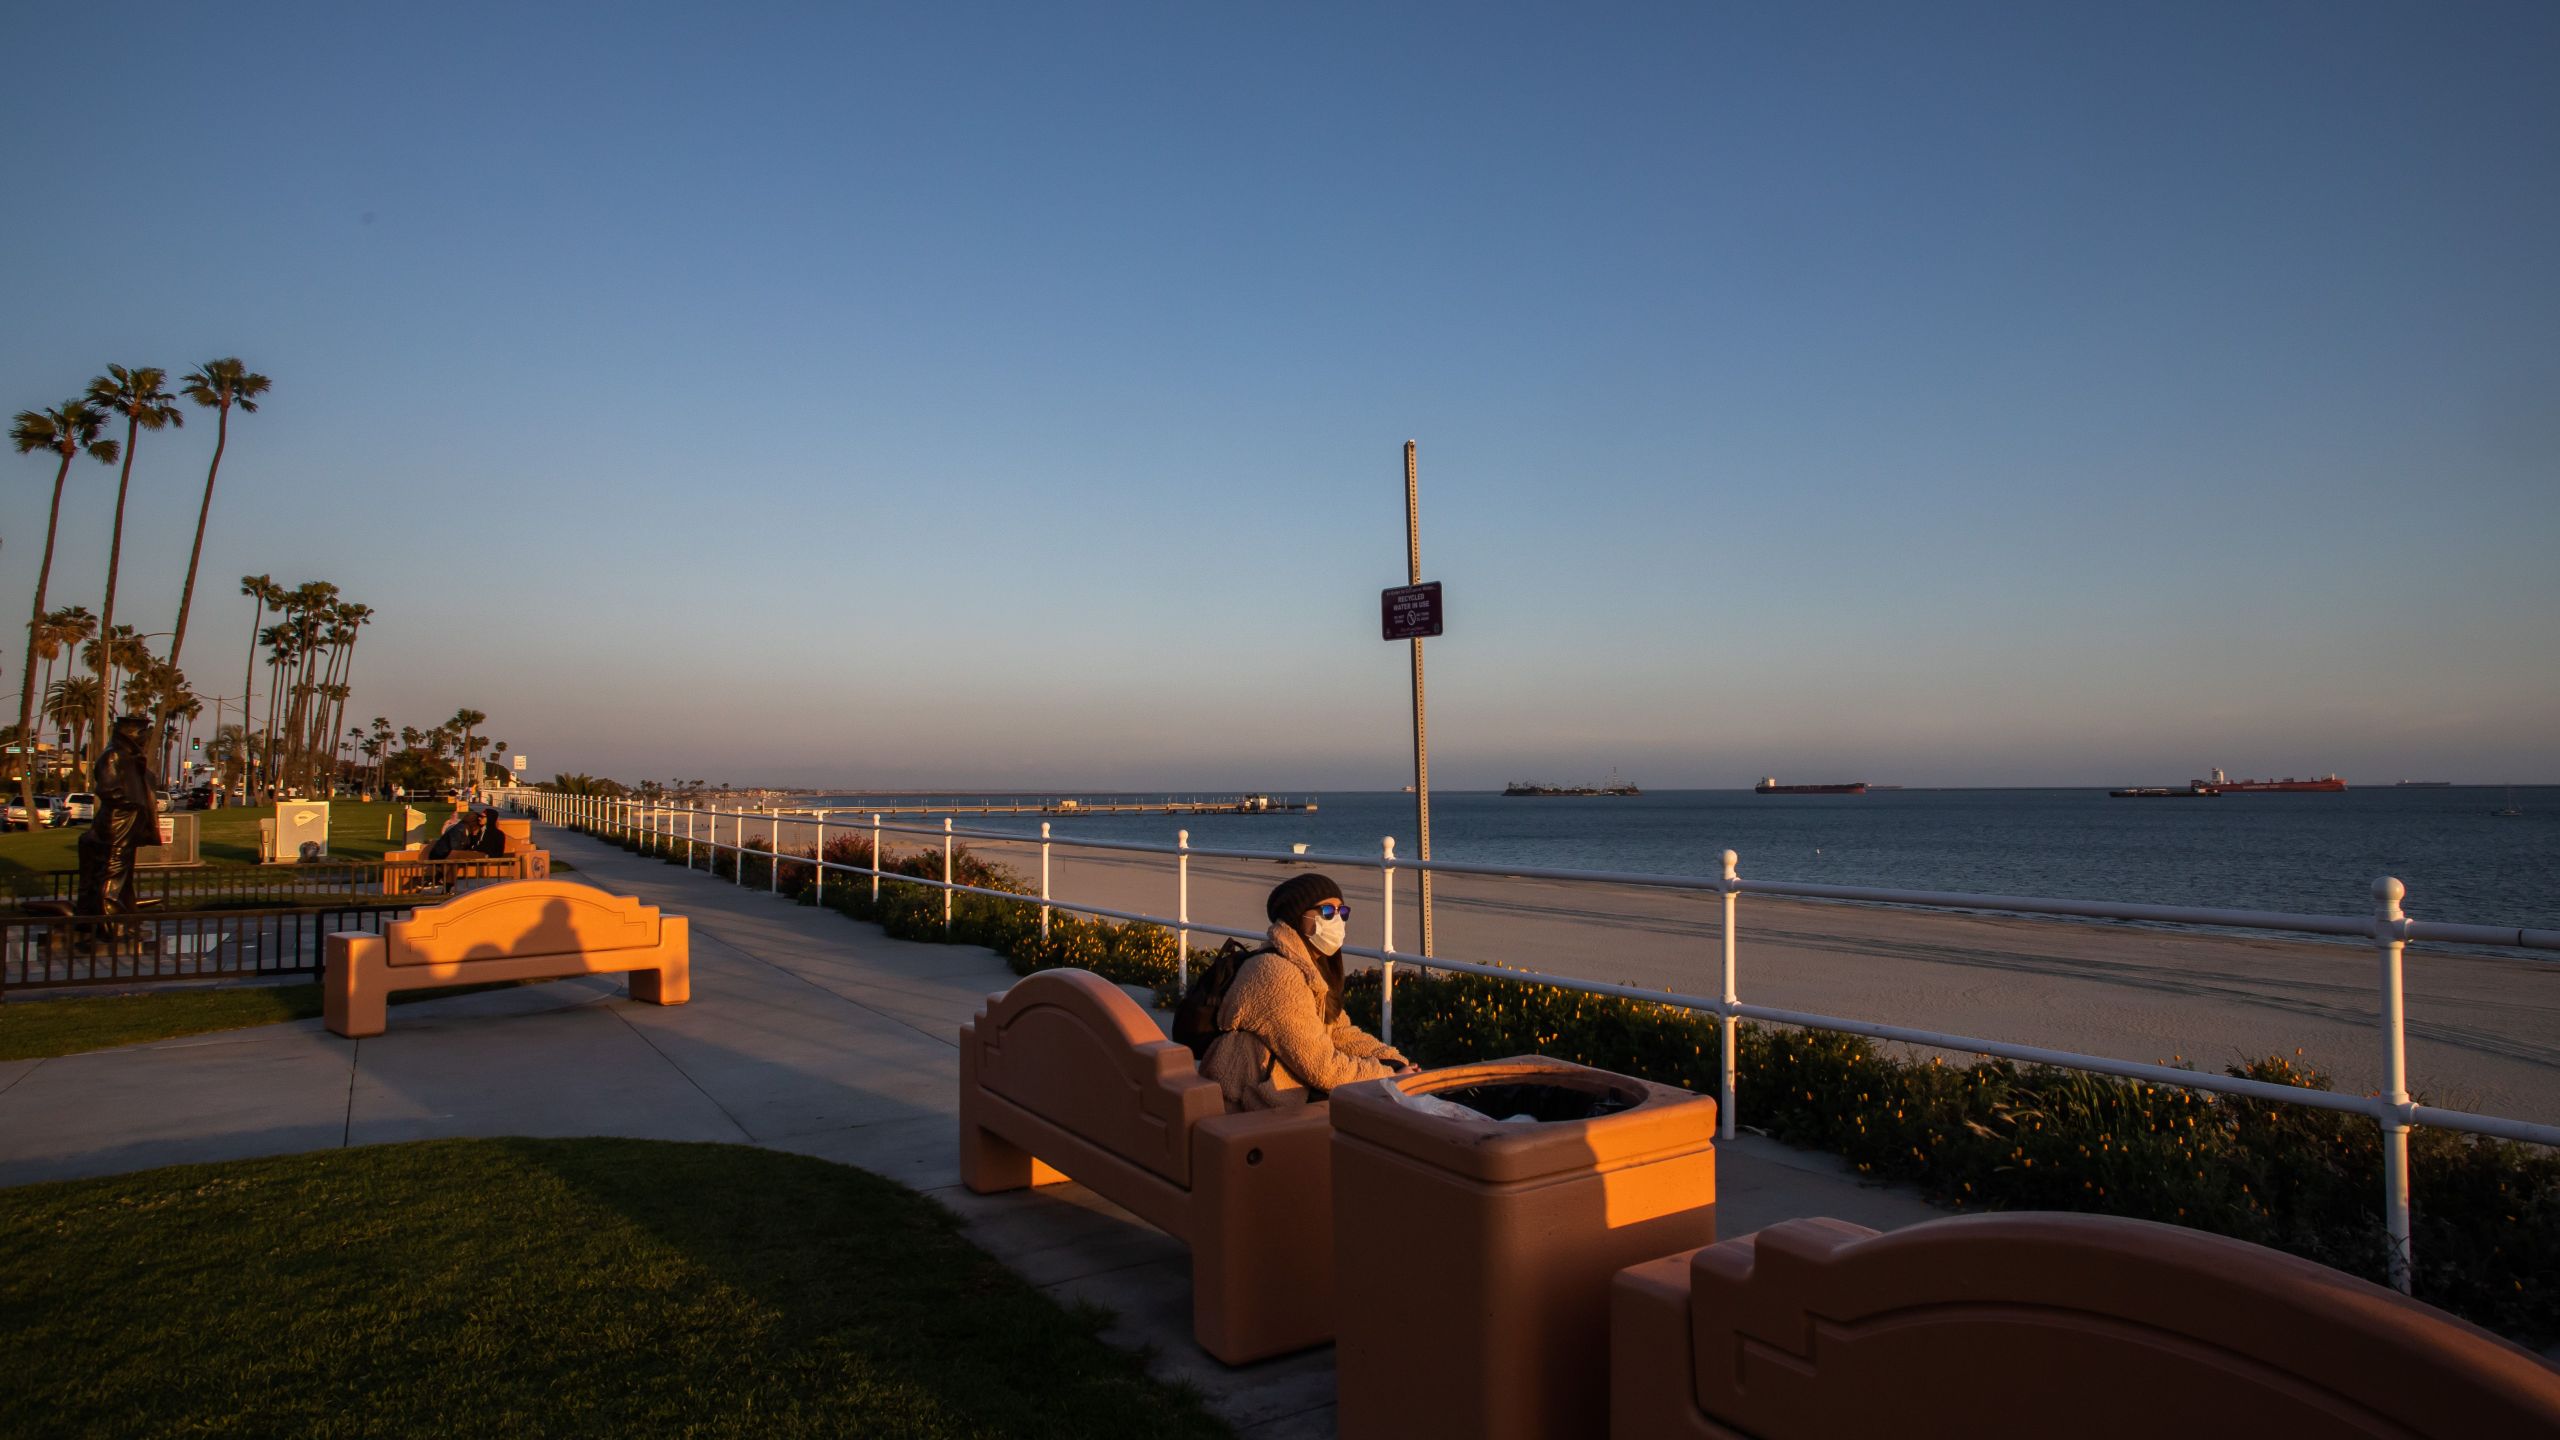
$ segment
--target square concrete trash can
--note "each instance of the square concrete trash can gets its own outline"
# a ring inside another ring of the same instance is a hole
[[[1609,1382],[1608,1325],[1612,1277],[1626,1266],[1715,1241],[1714,1100],[1684,1090],[1533,1055],[1345,1086],[1332,1095],[1338,1426],[1343,1440],[1505,1440],[1607,1435]],[[1415,1108],[1393,1093],[1397,1087],[1506,1116],[1525,1111],[1536,1121],[1450,1119]]]

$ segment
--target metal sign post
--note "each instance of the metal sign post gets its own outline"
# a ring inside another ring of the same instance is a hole
[[[1411,646],[1416,801],[1419,845],[1417,859],[1426,866],[1431,857],[1430,805],[1423,637],[1441,634],[1440,586],[1422,584],[1419,556],[1418,507],[1418,443],[1409,439],[1404,449],[1408,560],[1408,588],[1388,590],[1382,597],[1383,627],[1387,639],[1407,638]],[[1434,917],[1432,875],[1427,868],[1418,870],[1420,955],[1434,955]]]

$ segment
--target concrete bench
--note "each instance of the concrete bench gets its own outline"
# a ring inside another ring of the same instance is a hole
[[[1947,1218],[1884,1234],[1832,1219],[1801,1220],[1620,1271],[1612,1289],[1610,1434],[1617,1437],[1736,1436],[1773,1440],[1879,1436],[2144,1437],[2195,1435],[2470,1437],[2560,1434],[2560,1375],[2527,1351],[2425,1304],[2312,1262],[2229,1238],[2148,1222],[2074,1214],[2010,1213]]]
[[[385,853],[382,864],[382,893],[387,896],[439,893],[496,879],[550,879],[552,870],[548,851],[516,845],[511,837],[507,854],[492,857],[473,852],[456,852],[444,861],[427,860],[428,844],[412,844]]]
[[[496,981],[560,978],[627,971],[631,999],[664,1005],[681,1005],[689,999],[689,933],[686,919],[583,884],[548,879],[494,882],[385,926],[382,933],[342,932],[328,936],[323,986],[325,1023],[336,1034],[361,1038],[384,1032],[388,996],[396,991]]]
[[[963,1180],[972,1191],[992,1194],[1071,1178],[1190,1246],[1195,1339],[1225,1364],[1240,1364],[1328,1342],[1332,1335],[1331,1126],[1326,1105],[1228,1115],[1218,1086],[1197,1072],[1191,1051],[1166,1039],[1154,1019],[1119,989],[1087,971],[1060,969],[1035,973],[998,995],[960,1033],[960,1142]]]

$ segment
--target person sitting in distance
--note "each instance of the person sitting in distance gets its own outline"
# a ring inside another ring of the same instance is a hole
[[[1266,947],[1242,962],[1218,1012],[1218,1035],[1199,1064],[1200,1072],[1219,1083],[1229,1109],[1257,1110],[1303,1105],[1347,1084],[1407,1072],[1415,1068],[1402,1053],[1355,1026],[1344,1013],[1342,957],[1349,908],[1338,885],[1325,875],[1298,875],[1274,888],[1265,904],[1271,924]]]
[[[438,860],[455,857],[468,858],[473,855],[501,856],[506,853],[506,836],[491,820],[485,809],[475,807],[466,811],[441,833],[428,852],[427,859]]]

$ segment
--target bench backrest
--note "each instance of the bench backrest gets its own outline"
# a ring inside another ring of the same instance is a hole
[[[1198,1073],[1190,1049],[1167,1040],[1155,1020],[1117,987],[1086,971],[1062,968],[1034,973],[990,1001],[973,1026],[977,1080],[982,1088],[1095,1145],[1186,1189],[1191,1185],[1190,1131],[1199,1121],[1224,1113],[1218,1085]]]
[[[477,959],[604,952],[655,947],[661,938],[659,909],[583,884],[554,880],[515,880],[489,884],[385,926],[386,962],[392,966],[440,964]]]
[[[2084,1215],[2021,1213],[1947,1218],[1882,1235],[1838,1220],[1794,1220],[1697,1252],[1691,1262],[1691,1341],[1696,1401],[1707,1417],[1764,1440],[1903,1434],[2149,1436],[2188,1434],[2447,1436],[2546,1434],[2560,1430],[2560,1375],[2523,1349],[2420,1302],[2306,1260],[2240,1241],[2155,1223]]]

